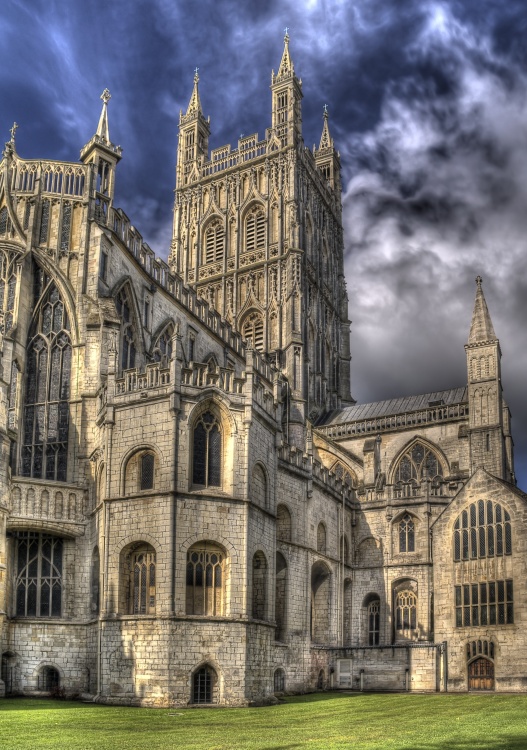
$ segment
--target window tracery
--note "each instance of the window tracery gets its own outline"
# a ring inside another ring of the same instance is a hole
[[[0,251],[0,311],[4,311],[4,323],[6,332],[12,329],[15,304],[16,292],[16,283],[17,281],[15,267],[15,257],[10,255],[4,251]],[[0,227],[0,234],[2,233]]]
[[[26,370],[26,386],[22,457],[22,475],[66,482],[71,360],[72,352],[69,321],[63,302],[56,286],[52,283],[46,292],[43,302],[37,309],[37,313],[30,329]]]
[[[510,514],[501,504],[481,499],[467,507],[458,517],[454,525],[454,561],[469,560],[480,558],[512,555],[512,530]]]
[[[413,517],[410,514],[406,513],[398,524],[399,534],[399,553],[415,552],[415,525]]]
[[[412,446],[399,460],[394,476],[395,492],[395,497],[409,497],[418,495],[420,482],[427,478],[436,484],[442,480],[443,472],[442,467],[437,455],[429,448],[420,442],[416,442]]]
[[[408,635],[417,628],[417,597],[415,593],[408,589],[400,590],[396,595],[395,607],[396,613],[396,631]]]
[[[17,567],[16,590],[16,616],[60,617],[62,605],[62,579],[63,539],[54,536],[30,532],[18,532],[16,538],[16,561]]]
[[[459,585],[455,585],[455,605],[456,627],[514,624],[514,607],[513,580],[499,580]]]
[[[168,363],[172,356],[172,346],[173,326],[168,326],[158,337],[153,348],[153,361],[160,362]]]
[[[370,601],[367,612],[368,624],[368,645],[372,646],[379,645],[380,639],[380,598],[375,598]]]
[[[121,369],[122,371],[134,368],[136,365],[136,356],[137,350],[136,348],[133,315],[133,308],[126,290],[123,287],[117,296],[115,301],[117,312],[121,319],[121,340],[120,344],[121,360]]]
[[[220,421],[210,410],[201,415],[194,428],[193,441],[193,484],[208,487],[221,487],[222,436]]]
[[[206,544],[202,542],[192,546],[187,553],[186,580],[186,613],[193,615],[215,616],[224,614],[224,598],[225,556],[223,552],[216,544]]]
[[[156,599],[156,552],[149,544],[142,544],[127,555],[129,575],[129,584],[128,613],[142,615],[155,613]]]

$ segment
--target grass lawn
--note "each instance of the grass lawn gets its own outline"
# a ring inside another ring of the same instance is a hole
[[[42,748],[58,748],[62,750],[243,750],[296,750],[301,747],[316,750],[354,748],[373,750],[527,750],[527,695],[470,694],[452,695],[445,694],[423,695],[330,694],[326,693],[288,698],[285,703],[273,707],[242,709],[141,709],[33,699],[9,699],[0,701],[0,747],[4,750],[38,750]]]

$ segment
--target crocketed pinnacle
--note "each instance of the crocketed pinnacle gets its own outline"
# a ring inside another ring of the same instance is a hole
[[[199,94],[198,85],[199,81],[198,68],[196,68],[194,78],[194,85],[192,93],[187,110],[186,115],[195,114],[203,114]]]
[[[327,105],[325,105],[323,115],[324,119],[322,132],[319,146],[319,150],[332,147],[333,145],[333,140],[330,135],[329,129],[328,118],[328,110]]]
[[[497,340],[482,288],[482,279],[479,275],[476,280],[477,287],[473,314],[469,336],[468,344],[473,344]]]
[[[111,96],[109,91],[106,87],[100,98],[103,100],[103,104],[96,133],[97,136],[109,144],[110,142],[108,120],[107,106]]]
[[[289,34],[286,28],[284,39],[284,49],[281,61],[276,78],[287,77],[294,75],[294,67],[291,58],[289,50]]]

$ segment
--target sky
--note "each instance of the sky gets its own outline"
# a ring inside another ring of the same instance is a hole
[[[0,21],[0,136],[7,140],[13,120],[18,123],[17,150],[22,157],[77,160],[81,146],[95,133],[104,87],[110,88],[110,138],[124,148],[116,179],[116,205],[122,208],[158,255],[167,258],[170,240],[179,111],[188,105],[195,67],[199,68],[200,94],[204,112],[211,117],[211,149],[235,142],[241,134],[263,133],[270,124],[270,76],[280,63],[286,26],[296,73],[303,81],[303,134],[306,145],[319,144],[324,103],[328,105],[331,133],[341,154],[346,273],[352,323],[352,394],[359,403],[456,387],[466,382],[465,351],[475,293],[475,277],[479,274],[502,351],[502,384],[512,414],[518,484],[527,491],[527,400],[524,395],[527,366],[527,8],[525,0],[443,0],[267,0],[3,0]]]

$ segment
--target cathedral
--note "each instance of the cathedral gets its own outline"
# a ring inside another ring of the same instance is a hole
[[[156,256],[127,214],[113,202],[122,150],[110,140],[107,89],[96,131],[75,162],[22,158],[17,152],[14,125],[0,164],[0,696],[65,694],[106,703],[153,706],[250,705],[272,701],[276,694],[324,689],[367,691],[521,691],[526,690],[527,496],[516,487],[509,411],[501,388],[499,343],[478,277],[471,326],[467,326],[466,381],[448,390],[359,405],[351,396],[348,304],[343,262],[340,161],[324,111],[319,146],[308,150],[302,139],[302,84],[295,71],[286,34],[282,59],[271,79],[271,116],[264,133],[239,138],[237,145],[209,150],[210,119],[204,116],[197,73],[187,109],[180,114],[172,240],[163,260]]]

